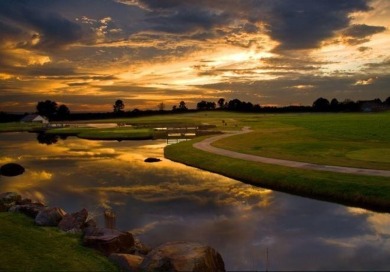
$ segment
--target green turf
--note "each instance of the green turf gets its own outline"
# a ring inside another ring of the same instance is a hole
[[[39,123],[25,123],[15,122],[12,122],[8,123],[0,123],[0,133],[3,132],[13,132],[24,131],[28,131],[35,128],[40,128],[45,125],[43,125]]]
[[[69,128],[57,128],[46,131],[46,133],[50,134],[63,135],[74,135],[80,138],[86,139],[97,140],[119,140],[117,139],[126,140],[138,140],[153,139],[154,133],[152,129],[137,129],[129,127],[104,128],[77,128],[71,127]]]
[[[165,156],[172,160],[220,174],[255,185],[308,197],[377,210],[390,212],[390,179],[383,177],[377,177],[353,175],[309,170],[305,170],[272,165],[252,162],[229,158],[204,152],[196,149],[192,147],[193,141],[187,141],[165,147]]]
[[[321,164],[390,170],[389,152],[390,148],[390,112],[374,114],[305,114],[273,115],[241,119],[240,126],[247,125],[254,129],[253,133],[225,138],[213,144],[215,146],[239,152],[261,156]]]
[[[34,224],[33,220],[21,214],[9,213],[0,213],[0,271],[119,271],[117,267],[108,261],[108,259],[99,253],[89,248],[82,247],[80,243],[80,235],[75,235],[67,234],[58,230],[57,228],[39,227]]]

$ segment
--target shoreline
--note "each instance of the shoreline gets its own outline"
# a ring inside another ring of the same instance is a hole
[[[165,158],[193,167],[225,176],[251,185],[317,200],[330,202],[348,206],[363,208],[377,212],[390,213],[390,200],[384,193],[390,189],[390,181],[388,177],[365,176],[353,174],[339,173],[293,168],[283,166],[267,164],[259,162],[247,161],[235,158],[231,158],[197,149],[193,146],[206,138],[202,138],[191,141],[179,143],[165,147],[164,152]]]

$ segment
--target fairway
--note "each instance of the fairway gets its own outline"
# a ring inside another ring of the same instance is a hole
[[[376,114],[311,114],[262,116],[242,119],[240,125],[249,125],[254,132],[243,135],[235,136],[223,139],[212,144],[217,147],[234,151],[266,157],[329,165],[390,170],[390,162],[389,158],[390,150],[390,113],[380,113]]]
[[[234,121],[236,126],[241,128],[248,125],[254,132],[229,137],[216,141],[213,145],[220,148],[258,156],[329,165],[389,170],[388,155],[383,155],[390,147],[390,114],[388,112],[375,114],[290,114],[268,115],[242,114],[219,116]],[[377,210],[390,211],[390,179],[386,177],[375,177],[308,170],[246,161],[222,156],[195,149],[192,141],[169,146],[165,150],[165,156],[170,159],[246,182],[255,185],[308,197]],[[216,122],[215,116],[208,114],[209,122]],[[205,138],[194,140],[198,142]]]

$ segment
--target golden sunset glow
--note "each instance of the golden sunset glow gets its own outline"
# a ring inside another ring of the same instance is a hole
[[[0,3],[1,40],[0,51],[0,81],[1,95],[0,110],[14,112],[34,111],[37,101],[48,99],[67,104],[72,111],[111,111],[113,102],[117,99],[122,99],[126,106],[125,110],[140,109],[154,109],[161,101],[169,108],[184,100],[190,108],[203,99],[216,102],[221,97],[227,100],[236,98],[264,105],[310,104],[318,97],[360,100],[377,98],[384,99],[389,96],[390,72],[390,2],[385,0],[333,1],[220,1],[158,1],[144,0],[136,1],[124,0],[96,1],[88,0],[83,2],[54,0],[48,4],[42,0],[21,2],[6,0]],[[25,11],[25,17],[19,16],[21,10]]]

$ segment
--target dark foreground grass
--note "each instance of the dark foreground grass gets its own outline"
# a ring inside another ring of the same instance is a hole
[[[39,227],[34,224],[33,220],[21,214],[9,213],[0,213],[0,271],[119,271],[117,267],[108,261],[106,257],[91,249],[80,246],[80,236],[68,234],[62,232],[55,228]]]
[[[379,211],[390,212],[390,179],[383,177],[362,176],[310,170],[298,169],[233,159],[205,152],[192,147],[194,140],[172,145],[166,147],[164,152],[166,157],[172,160],[213,172],[254,185],[307,197],[339,203]],[[200,138],[194,141],[199,141],[203,139]]]

